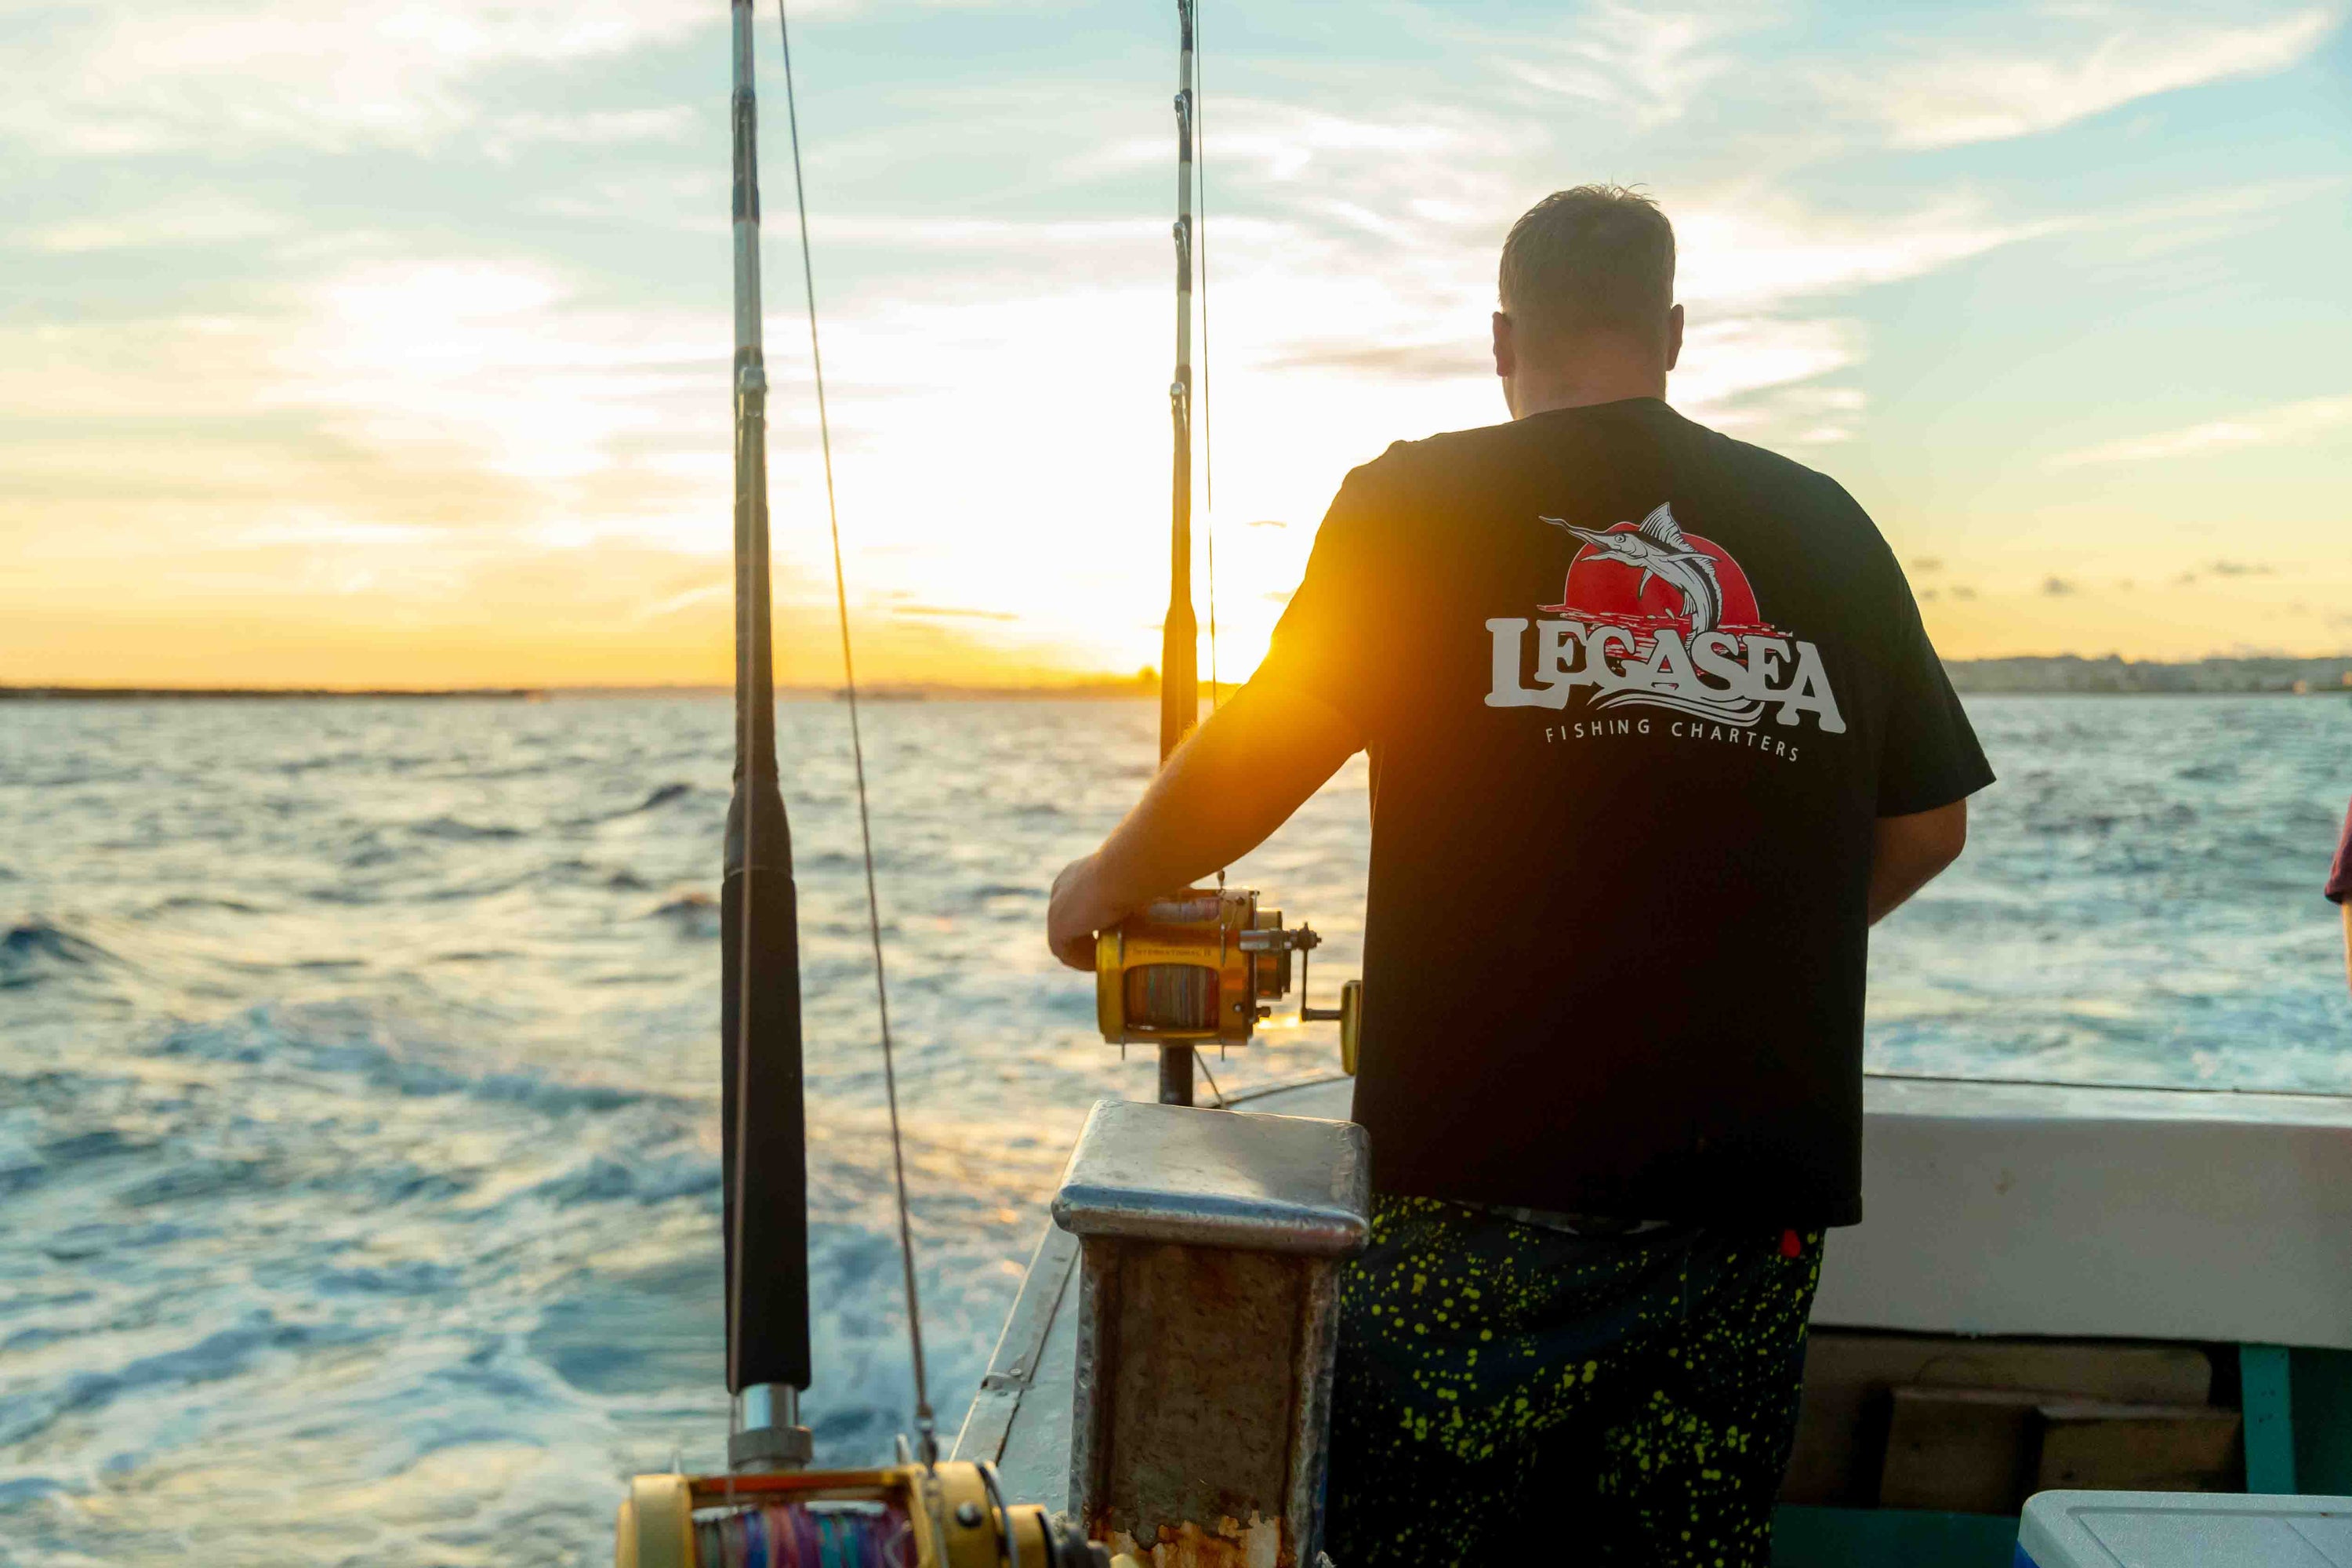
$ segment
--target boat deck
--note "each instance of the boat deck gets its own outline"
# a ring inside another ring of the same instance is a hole
[[[1978,1082],[1874,1075],[1865,1084],[1865,1222],[1832,1236],[1812,1320],[1816,1326],[1941,1334],[2168,1342],[2242,1347],[2250,1490],[2352,1492],[2352,1097]],[[1048,1227],[960,1437],[955,1457],[998,1462],[1012,1496],[1066,1507],[1076,1331],[1075,1238]],[[1784,1510],[1782,1563],[1973,1562],[2014,1533],[2014,1520],[1832,1509]],[[1352,1082],[1339,1076],[1246,1096],[1246,1110],[1344,1119]],[[1789,1514],[1849,1517],[1850,1529]],[[1922,1551],[1930,1534],[1948,1549]]]

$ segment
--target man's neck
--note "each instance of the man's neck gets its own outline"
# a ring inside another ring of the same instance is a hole
[[[1541,413],[1639,398],[1664,399],[1666,389],[1665,372],[1654,366],[1601,365],[1545,372],[1514,377],[1505,391],[1513,419],[1522,419]]]

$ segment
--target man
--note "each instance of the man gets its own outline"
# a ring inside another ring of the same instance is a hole
[[[1398,446],[1346,479],[1258,675],[1172,756],[1126,823],[1055,881],[1048,938],[1066,963],[1090,968],[1094,932],[1256,846],[1359,747],[1371,752],[1373,815],[1357,1118],[1371,1134],[1374,1239],[1345,1286],[1329,1489],[1331,1553],[1346,1568],[1514,1560],[1760,1565],[1792,1428],[1822,1228],[1858,1220],[1865,929],[1951,862],[1964,843],[1966,798],[1991,777],[1894,558],[1867,516],[1832,479],[1682,419],[1662,400],[1684,339],[1670,224],[1648,199],[1611,186],[1551,195],[1519,220],[1504,247],[1492,348],[1512,422]]]

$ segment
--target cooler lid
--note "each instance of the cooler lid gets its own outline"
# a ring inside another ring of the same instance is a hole
[[[2040,1493],[2029,1500],[2021,1515],[2019,1545],[2021,1560],[2038,1568],[2352,1568],[2352,1499],[2327,1497],[2061,1490]]]
[[[1366,1130],[1354,1122],[1108,1100],[1096,1104],[1076,1145],[1051,1210],[1057,1226],[1082,1237],[1114,1237],[1233,1248],[1337,1257],[1360,1251],[1369,1234],[1369,1149]]]

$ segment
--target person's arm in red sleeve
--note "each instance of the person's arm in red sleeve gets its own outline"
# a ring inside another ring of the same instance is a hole
[[[2324,889],[2325,896],[2339,905],[2344,929],[2347,985],[2352,984],[2352,808],[2347,808],[2347,820],[2327,882]]]

